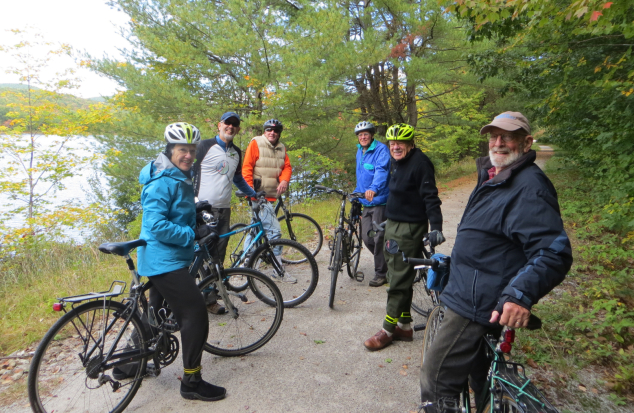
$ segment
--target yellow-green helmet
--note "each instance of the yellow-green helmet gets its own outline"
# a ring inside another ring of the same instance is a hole
[[[404,123],[398,123],[400,124],[395,124],[389,127],[386,134],[386,140],[394,140],[405,141],[414,139],[414,129],[411,125]]]

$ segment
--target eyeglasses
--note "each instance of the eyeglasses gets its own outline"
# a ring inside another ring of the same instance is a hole
[[[265,132],[275,132],[275,133],[279,134],[283,131],[282,130],[281,128],[265,128]]]
[[[490,142],[496,142],[499,136],[505,143],[509,143],[515,140],[516,138],[515,134],[509,133],[490,133],[490,137],[489,138]]]
[[[234,126],[235,127],[239,127],[240,125],[240,121],[236,120],[228,119],[222,122],[226,125]]]

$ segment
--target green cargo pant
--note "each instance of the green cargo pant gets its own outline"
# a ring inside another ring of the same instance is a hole
[[[385,319],[382,327],[389,332],[394,332],[397,322],[408,323],[412,321],[410,312],[413,294],[412,284],[415,277],[414,267],[404,262],[400,253],[393,255],[384,251],[388,269],[387,274],[387,280],[389,284]],[[416,223],[398,222],[387,219],[384,240],[396,240],[400,248],[406,256],[418,258],[422,257],[422,240],[427,231],[427,222]]]

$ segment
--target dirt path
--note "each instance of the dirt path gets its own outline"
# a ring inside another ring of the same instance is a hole
[[[192,402],[182,399],[178,393],[179,384],[177,377],[182,373],[180,360],[167,367],[158,378],[144,380],[143,385],[127,410],[152,413],[189,411],[256,412],[406,412],[414,410],[419,402],[418,372],[420,365],[420,351],[423,332],[416,332],[412,343],[398,342],[379,352],[367,352],[362,342],[379,330],[384,316],[386,296],[385,287],[372,288],[367,285],[373,271],[373,260],[365,248],[359,268],[366,274],[366,280],[359,283],[348,278],[347,274],[340,275],[334,309],[327,308],[330,275],[327,269],[329,254],[327,247],[318,256],[320,279],[316,292],[302,305],[285,311],[284,320],[277,334],[266,346],[252,354],[241,358],[225,358],[204,354],[203,359],[203,378],[229,389],[226,400],[213,403]],[[451,183],[442,191],[445,243],[438,250],[449,255],[453,246],[458,223],[475,182],[475,175]],[[21,400],[10,409],[14,412],[29,411],[25,406],[26,400]],[[540,166],[548,155],[540,154]]]

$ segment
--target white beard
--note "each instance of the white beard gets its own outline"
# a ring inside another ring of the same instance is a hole
[[[492,165],[498,168],[503,168],[507,167],[513,163],[522,156],[523,152],[523,148],[518,147],[517,151],[510,151],[506,152],[510,155],[504,157],[496,154],[499,148],[495,147],[489,151],[489,154]],[[507,148],[503,150],[508,150]]]

